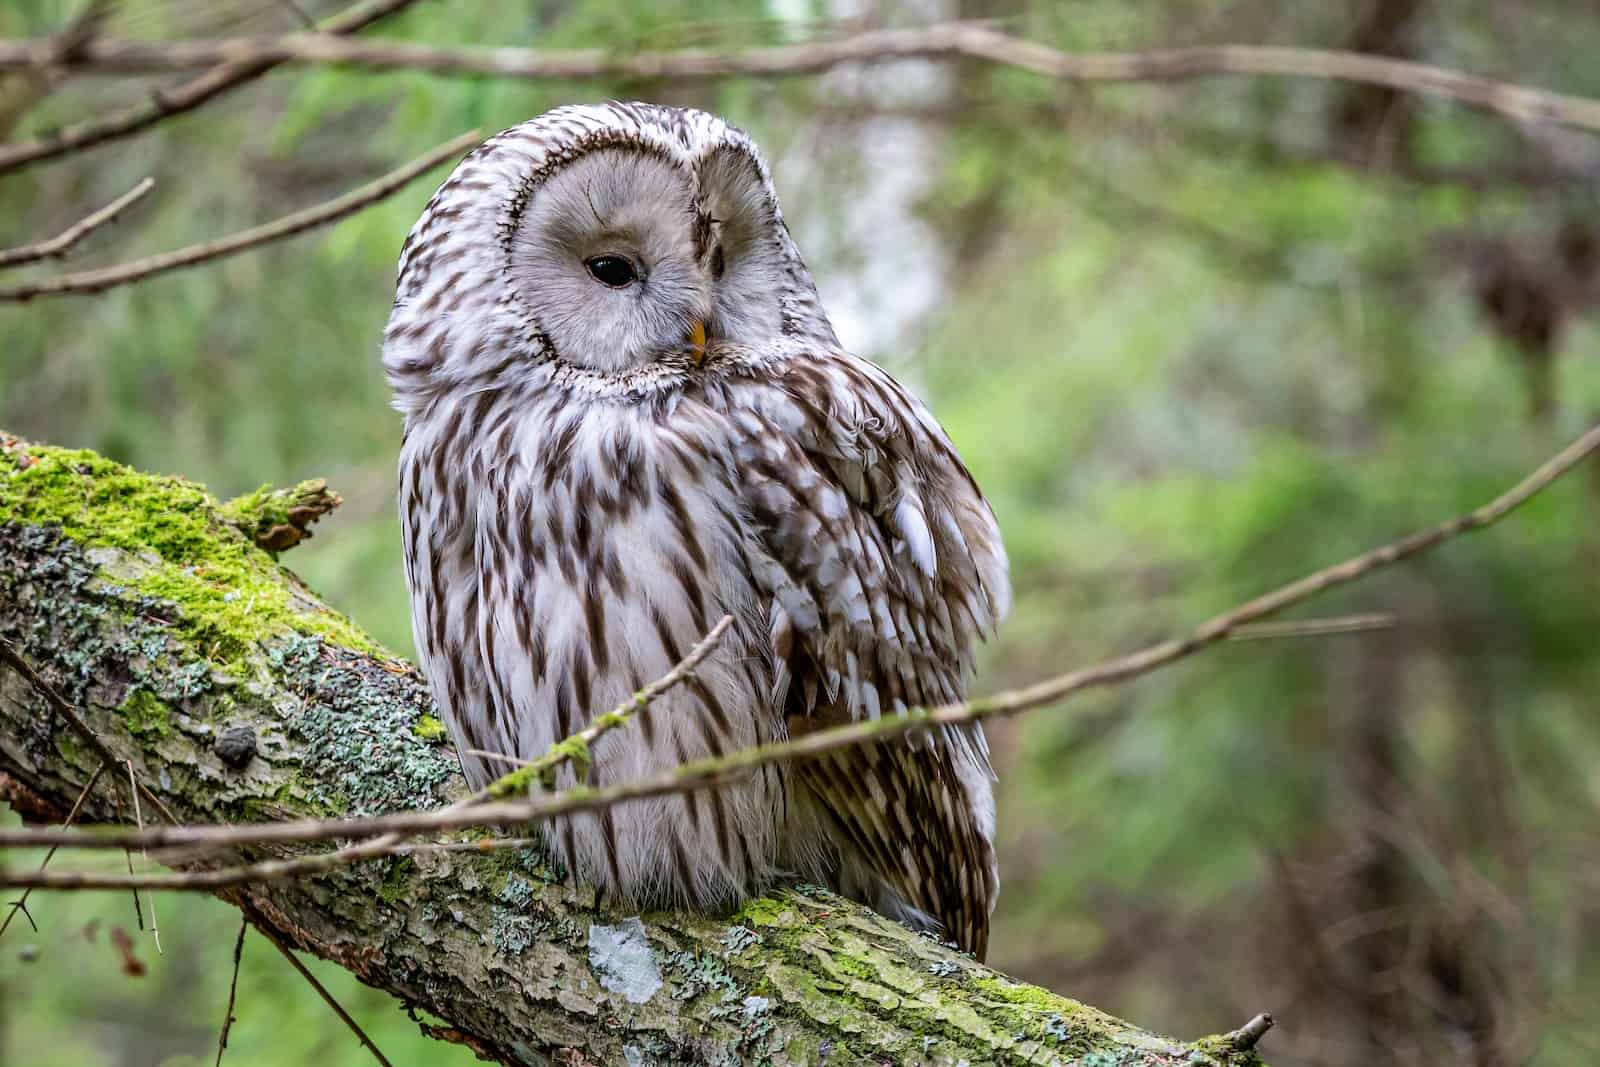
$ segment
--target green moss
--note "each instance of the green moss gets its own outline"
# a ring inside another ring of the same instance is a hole
[[[1070,1014],[1082,1009],[1083,1005],[1038,987],[1018,984],[999,977],[979,976],[973,978],[972,983],[975,990],[988,999],[1044,1011]]]
[[[320,480],[303,482],[290,490],[277,490],[265,483],[253,491],[228,501],[220,506],[219,510],[222,515],[247,533],[251,533],[258,528],[265,528],[290,523],[289,511],[295,497],[322,484]]]
[[[1193,1051],[1190,1062],[1196,1065],[1220,1064],[1229,1067],[1263,1067],[1262,1060],[1254,1050],[1240,1050],[1235,1046],[1233,1037],[1228,1034],[1218,1034],[1199,1039],[1191,1043],[1190,1047]]]
[[[593,720],[592,725],[603,730],[610,730],[624,725],[630,717],[626,712],[612,711],[601,714]],[[636,693],[633,699],[637,702],[641,700],[640,695]]]
[[[378,890],[379,897],[387,904],[394,905],[405,897],[410,879],[415,867],[414,863],[410,857],[402,856],[395,859],[390,863],[384,879]]]
[[[342,497],[330,490],[323,479],[310,479],[288,488],[274,489],[265,485],[250,493],[220,505],[219,514],[239,529],[256,545],[276,558],[277,554],[312,536],[310,527],[342,503]]]
[[[781,900],[770,897],[760,897],[746,902],[735,915],[735,923],[746,927],[757,928],[790,923],[795,917],[793,909]]]
[[[181,478],[143,474],[90,452],[16,442],[0,448],[0,515],[24,525],[57,528],[68,539],[85,546],[114,548],[136,555],[150,565],[120,580],[137,593],[178,606],[176,627],[215,661],[231,661],[263,636],[285,630],[325,637],[344,648],[380,654],[375,643],[342,615],[296,603],[291,593],[295,580],[252,542],[200,485]]]
[[[575,735],[551,746],[545,759],[540,761],[541,783],[548,789],[556,789],[555,772],[563,761],[573,766],[576,781],[581,784],[586,782],[592,765],[592,761],[587,742],[582,736]]]
[[[129,732],[137,736],[168,737],[172,732],[171,720],[172,708],[153,694],[143,689],[132,690],[118,710],[126,721]]]
[[[830,954],[829,964],[831,969],[838,973],[864,982],[877,983],[880,977],[876,968],[867,962],[855,958],[844,952],[836,951]]]
[[[489,797],[496,799],[525,796],[530,792],[538,777],[536,770],[533,766],[526,766],[510,772],[489,784],[486,788]]]
[[[62,731],[57,734],[55,740],[56,748],[63,759],[71,766],[81,768],[86,765],[82,757],[83,748],[75,735],[68,731]]]
[[[1116,1025],[1116,1020],[1094,1009],[1041,988],[1017,983],[998,976],[969,974],[964,984],[970,991],[970,1001],[984,1006],[986,1016],[998,1016],[1000,1026],[1019,1037],[1038,1041],[1048,1046],[1083,1053],[1104,1042],[1108,1027]]]
[[[412,735],[420,739],[432,743],[441,743],[447,738],[447,730],[443,723],[435,716],[425,714],[420,717],[412,727]]]

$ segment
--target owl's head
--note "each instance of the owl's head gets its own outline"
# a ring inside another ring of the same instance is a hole
[[[396,305],[385,338],[385,363],[401,408],[409,410],[433,391],[490,377],[502,381],[533,365],[556,364],[601,378],[659,377],[664,368],[690,374],[721,341],[749,350],[798,334],[835,343],[813,284],[789,236],[764,161],[745,134],[704,112],[642,104],[612,104],[560,108],[493,137],[465,159],[435,195],[402,249]]]

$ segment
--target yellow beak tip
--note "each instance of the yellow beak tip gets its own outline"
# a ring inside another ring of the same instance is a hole
[[[691,327],[688,342],[697,363],[704,361],[706,351],[706,332],[705,323],[697,321]]]

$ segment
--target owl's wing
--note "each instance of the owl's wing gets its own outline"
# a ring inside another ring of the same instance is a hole
[[[963,700],[977,640],[989,634],[1009,605],[1006,561],[992,512],[946,436],[925,407],[878,367],[850,355],[831,354],[800,360],[746,393],[740,463],[746,505],[760,529],[767,557],[754,563],[763,589],[771,597],[771,641],[777,661],[775,701],[792,732]],[[992,776],[981,728],[939,728],[914,737],[840,751],[799,766],[798,774],[824,818],[836,824],[842,886],[902,918],[933,922],[981,957],[998,882],[993,853]]]

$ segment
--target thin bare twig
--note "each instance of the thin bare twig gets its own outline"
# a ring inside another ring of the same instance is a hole
[[[242,919],[232,958],[232,977],[224,1020],[220,1032],[215,1067],[220,1067],[232,1025],[235,1020],[234,1011],[238,979],[241,965],[244,942],[249,923],[247,919]]]
[[[137,827],[142,832],[144,828],[137,781],[133,760],[125,760],[130,784],[130,789]],[[150,930],[158,955],[164,955],[160,940],[158,923],[153,896],[148,901],[150,917]],[[142,858],[148,863],[148,849],[141,849]],[[130,876],[132,872],[131,850],[127,855]],[[136,910],[138,906],[137,889],[134,893]],[[143,925],[141,920],[140,928],[142,931]]]
[[[478,131],[469,131],[395,170],[367,184],[320,205],[294,212],[274,221],[220,238],[123,264],[0,288],[0,301],[24,301],[43,296],[91,294],[181,268],[237,254],[263,244],[288,238],[354,213],[394,193],[420,175],[478,143]]]
[[[475,748],[467,747],[458,749],[461,754],[475,756],[505,763],[514,767],[527,767],[533,764],[533,760],[516,757],[503,753]]]
[[[135,874],[132,861],[132,849],[123,850],[127,868],[128,887],[132,892],[132,900],[135,911],[137,929],[142,933],[145,929],[143,910],[139,893],[141,876]]]
[[[114,765],[121,761],[66,701],[45,682],[7,641],[0,637],[0,661],[18,672],[58,715],[67,722],[101,759],[105,764]],[[176,825],[179,821],[161,799],[143,785],[138,788],[169,823]]]
[[[993,718],[1004,718],[1059,701],[1081,691],[1118,684],[1189,657],[1226,639],[1232,631],[1429,550],[1461,534],[1491,526],[1600,449],[1600,425],[1595,425],[1501,496],[1470,512],[1300,578],[1204,622],[1185,636],[988,698],[824,729],[798,738],[689,763],[657,775],[607,787],[577,787],[515,803],[489,803],[459,811],[406,812],[353,819],[178,827],[141,834],[115,831],[93,833],[48,829],[0,831],[0,848],[59,843],[62,847],[201,846],[220,848],[382,834],[456,830],[470,826],[519,825],[560,815],[597,810],[630,800],[698,790],[739,778],[764,765],[804,760],[847,747],[881,742],[933,726],[957,726]],[[102,888],[127,884],[117,879],[70,872],[11,875],[0,871],[0,885],[38,885],[51,888]],[[187,875],[151,876],[138,884],[176,889],[205,888]]]
[[[106,769],[108,764],[102,762],[97,768],[80,791],[62,825],[66,828],[72,826],[90,793]],[[24,890],[20,897],[9,905],[10,909],[3,922],[0,922],[0,936],[4,935],[19,910],[28,917],[31,926],[33,920],[26,910],[26,902],[33,889],[29,888]],[[40,863],[39,870],[43,871],[49,864],[58,849],[52,845]]]
[[[143,197],[153,188],[154,178],[146,177],[130,190],[110,203],[73,224],[55,237],[0,251],[0,268],[7,268],[63,255],[91,232],[112,221],[124,210]]]
[[[131,888],[132,901],[135,911],[136,927],[141,933],[145,931],[144,915],[138,886],[134,884]],[[137,807],[137,783],[130,761],[126,761],[130,786],[130,797]],[[124,849],[124,856],[130,881],[136,877],[132,859],[132,848]],[[142,817],[139,821],[139,827],[142,831]]]
[[[326,988],[299,959],[288,945],[283,942],[276,931],[252,905],[245,901],[241,908],[260,931],[280,952],[366,1047],[382,1067],[394,1067],[360,1025],[343,1008]]]
[[[0,146],[0,175],[37,162],[76,152],[106,142],[139,133],[171,117],[193,110],[214,98],[269,71],[277,64],[269,60],[223,64],[175,87],[152,92],[150,100],[111,115],[70,125],[27,141]],[[322,33],[330,35],[353,33],[412,4],[416,0],[364,0],[321,23]],[[80,50],[86,42],[79,42],[74,50]]]
[[[1266,76],[1336,80],[1440,97],[1524,122],[1547,122],[1600,131],[1600,101],[1502,82],[1428,64],[1357,52],[1254,45],[1222,45],[1115,53],[1071,53],[1006,34],[984,23],[958,22],[917,28],[873,30],[822,41],[727,51],[697,49],[659,52],[547,51],[513,48],[436,46],[408,41],[357,39],[315,33],[168,42],[96,39],[87,42],[66,60],[78,70],[120,74],[191,69],[220,63],[248,68],[280,64],[344,66],[373,70],[415,70],[444,75],[527,79],[692,81],[743,75],[769,77],[813,74],[844,65],[964,57],[1029,71],[1056,80],[1084,83],[1166,82],[1218,76]],[[46,41],[0,41],[0,66],[27,67],[56,61]]]

